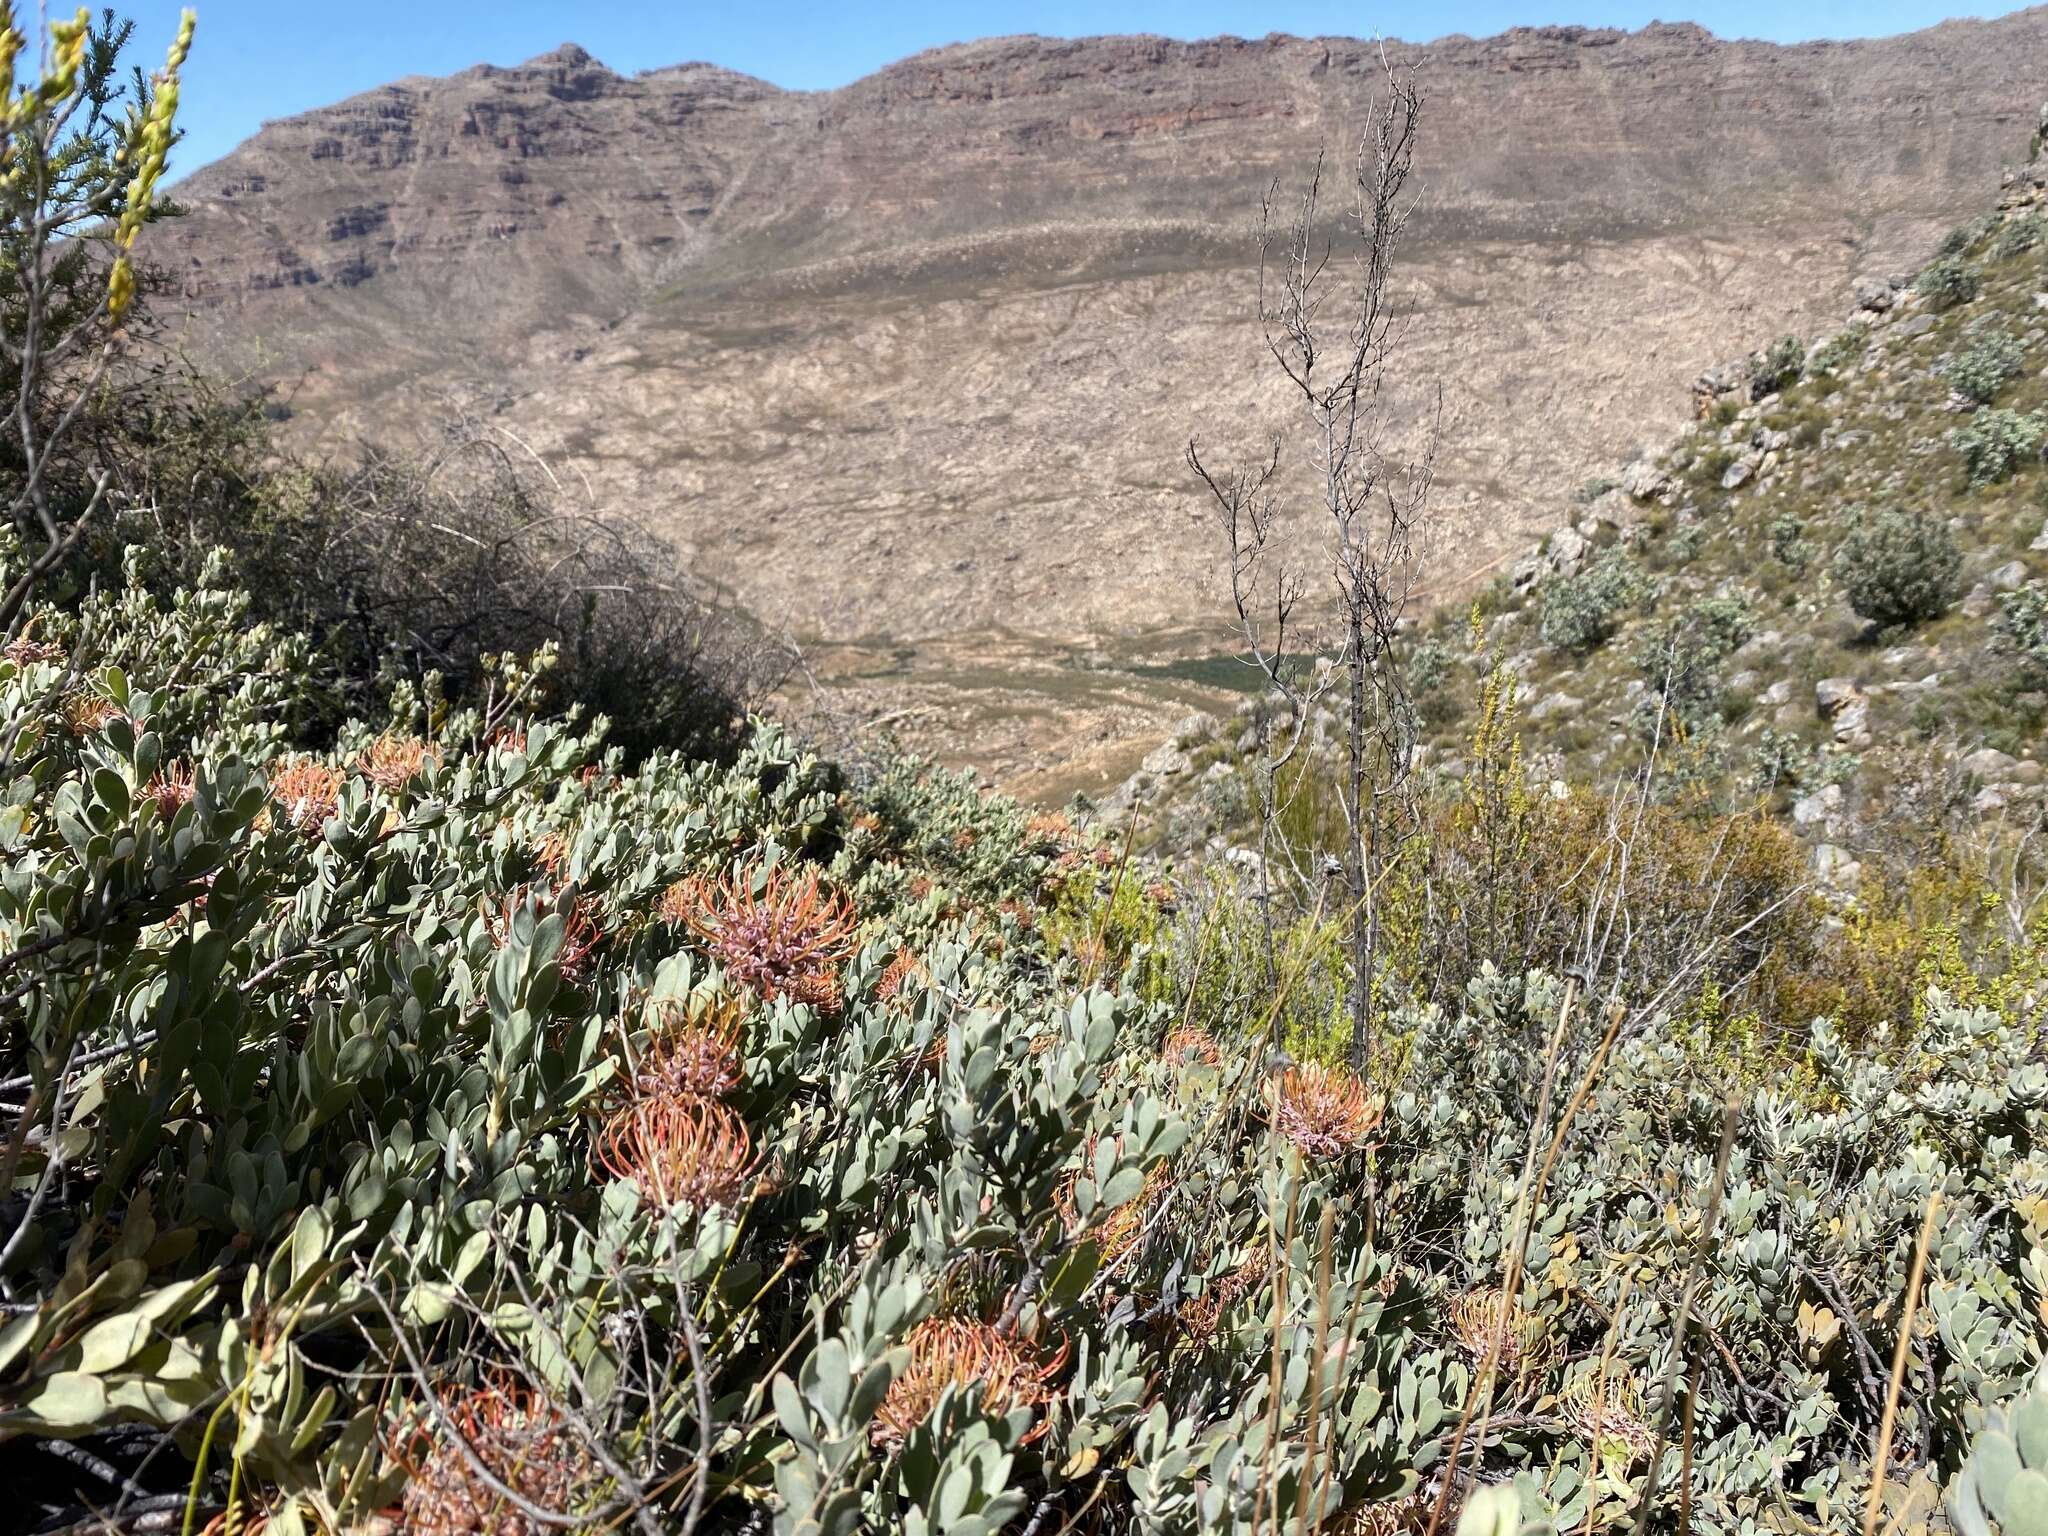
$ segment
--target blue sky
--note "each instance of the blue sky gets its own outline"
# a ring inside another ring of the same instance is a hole
[[[1429,39],[1458,32],[1482,36],[1514,25],[1559,22],[1635,27],[1653,19],[1697,21],[1721,36],[1780,40],[1884,35],[1923,27],[1950,16],[2002,14],[2009,5],[1964,10],[1967,0],[1694,0],[1691,11],[1624,0],[1457,0],[1431,7],[1399,7],[1330,0],[1097,0],[1091,3],[1010,0],[970,5],[918,0],[844,0],[831,6],[791,0],[706,4],[692,0],[616,0],[604,5],[516,0],[354,0],[342,7],[302,0],[196,0],[200,27],[179,117],[189,136],[172,163],[179,175],[223,154],[268,119],[294,114],[405,75],[451,73],[480,61],[509,66],[573,39],[622,74],[695,59],[715,62],[797,90],[837,86],[925,47],[1025,31],[1066,37],[1109,32],[1154,32],[1183,37],[1280,32]],[[176,27],[177,0],[128,0],[115,8],[138,21],[137,56],[157,60]]]

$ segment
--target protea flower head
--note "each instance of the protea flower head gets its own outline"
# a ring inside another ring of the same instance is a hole
[[[1316,1161],[1335,1161],[1368,1144],[1380,1120],[1382,1109],[1361,1078],[1347,1069],[1310,1064],[1289,1067],[1268,1085],[1269,1112],[1273,1128],[1307,1158]]]
[[[1599,1369],[1583,1371],[1566,1381],[1559,1394],[1560,1417],[1595,1451],[1596,1458],[1610,1451],[1617,1452],[1632,1466],[1648,1458],[1655,1446],[1655,1433],[1645,1417],[1641,1389],[1632,1372],[1612,1365],[1603,1382]]]
[[[923,974],[923,968],[916,953],[907,947],[900,948],[884,970],[876,985],[876,996],[886,1002],[895,1002],[902,996],[906,983],[927,978]]]
[[[273,766],[270,777],[270,793],[286,820],[304,835],[315,838],[337,807],[342,778],[338,771],[310,757],[297,757]]]
[[[496,1479],[534,1507],[565,1519],[589,1510],[605,1492],[604,1478],[586,1443],[557,1409],[536,1391],[500,1378],[478,1387],[442,1392],[437,1413],[422,1413],[416,1430],[394,1453],[409,1474],[401,1499],[405,1531],[423,1536],[557,1536],[562,1527],[536,1520],[480,1477],[457,1437]]]
[[[571,895],[564,919],[564,935],[554,961],[561,978],[577,986],[587,978],[594,963],[594,955],[607,936],[590,902],[580,895]],[[535,897],[531,887],[522,885],[505,896],[495,908],[487,899],[480,902],[480,911],[494,948],[503,948],[510,940],[516,915]],[[551,904],[541,900],[537,916],[546,916]]]
[[[1148,1173],[1138,1194],[1109,1211],[1096,1211],[1092,1232],[1104,1266],[1112,1265],[1138,1247],[1147,1234],[1147,1217],[1158,1209],[1159,1202],[1173,1182],[1169,1167],[1163,1160]],[[1054,1194],[1054,1205],[1070,1235],[1079,1234],[1090,1222],[1080,1214],[1074,1192],[1082,1175],[1093,1171],[1098,1142],[1092,1136],[1085,1145],[1081,1165],[1069,1170]]]
[[[1182,1326],[1199,1343],[1212,1339],[1223,1316],[1269,1278],[1268,1259],[1263,1253],[1254,1253],[1231,1270],[1210,1281],[1201,1294],[1182,1304],[1177,1317]]]
[[[361,756],[359,767],[364,777],[388,792],[397,792],[418,776],[429,763],[438,762],[440,755],[438,746],[416,737],[387,735],[377,737]]]
[[[1161,1059],[1177,1067],[1197,1066],[1211,1068],[1220,1068],[1223,1058],[1221,1048],[1209,1032],[1197,1025],[1182,1024],[1170,1030],[1161,1049]]]
[[[917,1325],[908,1339],[910,1358],[904,1370],[893,1380],[869,1430],[873,1444],[888,1450],[898,1450],[916,1429],[927,1422],[945,1390],[979,1387],[982,1410],[998,1417],[1022,1408],[1038,1413],[1057,1396],[1052,1383],[1064,1366],[1068,1352],[1063,1348],[1049,1360],[1027,1344],[982,1321],[944,1316],[929,1318]],[[1050,1420],[1041,1416],[1024,1438],[1023,1444],[1036,1440],[1050,1428]]]
[[[31,632],[25,632],[0,650],[0,656],[20,667],[60,660],[65,654],[63,646],[35,640]]]
[[[744,1121],[724,1104],[696,1095],[641,1095],[614,1113],[596,1137],[594,1158],[609,1175],[636,1183],[645,1198],[663,1205],[683,1204],[698,1209],[741,1204],[754,1186],[760,1163]]]
[[[92,734],[105,728],[124,715],[120,708],[102,695],[79,689],[65,694],[58,705],[64,721],[73,734],[81,736]]]
[[[649,1005],[647,1020],[652,1035],[638,1066],[635,1088],[640,1093],[653,1096],[695,1096],[719,1099],[744,1080],[746,1009],[738,1000],[721,996],[712,999],[694,998],[687,1002],[667,997]]]
[[[1500,1340],[1494,1358],[1502,1376],[1512,1379],[1539,1370],[1547,1354],[1547,1339],[1542,1318],[1496,1288],[1487,1285],[1455,1298],[1449,1312],[1450,1327],[1462,1350],[1477,1365]]]
[[[168,824],[182,807],[192,800],[195,789],[194,771],[190,763],[172,762],[161,767],[142,788],[141,796],[155,806],[159,822]]]
[[[1428,1530],[1437,1500],[1435,1494],[1424,1489],[1417,1489],[1405,1495],[1362,1503],[1341,1512],[1324,1527],[1333,1536],[1421,1536]],[[1462,1501],[1454,1492],[1444,1524],[1446,1529],[1454,1526]]]
[[[1069,817],[1059,811],[1034,814],[1025,824],[1024,835],[1026,842],[1042,850],[1049,851],[1063,846],[1073,838],[1075,829]]]
[[[838,967],[856,949],[857,916],[845,895],[823,891],[815,870],[798,877],[779,864],[770,869],[757,896],[752,878],[685,881],[664,894],[660,915],[687,928],[720,960],[729,978],[768,1002],[785,996],[825,1010],[838,1001]]]

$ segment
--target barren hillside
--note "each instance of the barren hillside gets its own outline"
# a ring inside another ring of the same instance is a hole
[[[889,713],[912,738],[1040,793],[1116,775],[1203,687],[1217,551],[1179,462],[1191,431],[1220,449],[1275,425],[1251,322],[1249,218],[1266,183],[1347,147],[1379,69],[1371,44],[1275,37],[1257,41],[1001,39],[925,53],[838,91],[803,95],[700,64],[621,78],[572,46],[519,67],[400,82],[266,129],[178,189],[193,215],[162,230],[155,251],[182,278],[199,350],[220,366],[281,382],[306,436],[411,435],[448,395],[485,403],[508,430],[676,538],[697,571],[804,640],[856,712]],[[2042,92],[2048,8],[1881,41],[1784,47],[1717,40],[1695,27],[1531,30],[1394,50],[1424,60],[1426,200],[1406,267],[1413,379],[1446,391],[1440,592],[1567,518],[1572,488],[1681,421],[1699,369],[1839,310],[1855,277],[1912,267],[2022,149]]]

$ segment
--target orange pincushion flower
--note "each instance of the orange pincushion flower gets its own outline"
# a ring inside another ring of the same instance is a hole
[[[564,936],[554,959],[559,974],[573,985],[581,983],[590,973],[595,953],[606,936],[589,903],[580,895],[573,895],[564,920]],[[533,898],[530,886],[521,886],[505,896],[496,911],[487,900],[480,901],[480,911],[494,947],[503,948],[510,940],[516,915]],[[544,918],[552,909],[548,903],[540,903],[535,918]]]
[[[1173,1181],[1167,1165],[1163,1161],[1148,1173],[1138,1194],[1107,1212],[1097,1209],[1093,1233],[1104,1266],[1113,1264],[1138,1247],[1147,1233],[1146,1222]],[[1076,1186],[1085,1172],[1092,1176],[1098,1142],[1091,1136],[1086,1146],[1081,1165],[1068,1171],[1054,1195],[1054,1205],[1071,1237],[1090,1225],[1080,1214],[1075,1197]]]
[[[440,755],[438,747],[417,737],[380,735],[361,756],[359,767],[364,777],[388,792],[396,792],[420,774],[429,763],[438,762]]]
[[[1462,1350],[1477,1364],[1495,1347],[1495,1336],[1499,1338],[1495,1362],[1503,1377],[1513,1379],[1541,1369],[1546,1353],[1546,1338],[1541,1317],[1508,1297],[1497,1287],[1482,1287],[1457,1298],[1449,1309],[1450,1328]]]
[[[1265,1282],[1269,1274],[1267,1258],[1262,1254],[1255,1254],[1243,1261],[1234,1269],[1212,1280],[1200,1295],[1184,1303],[1179,1312],[1179,1322],[1196,1340],[1205,1342],[1212,1338],[1223,1316]]]
[[[499,1378],[475,1389],[454,1389],[441,1395],[439,1415],[427,1414],[410,1439],[395,1449],[409,1476],[401,1499],[405,1531],[423,1536],[554,1536],[561,1528],[535,1520],[482,1479],[458,1444],[457,1436],[492,1475],[534,1507],[563,1518],[588,1511],[604,1490],[599,1464],[559,1410],[534,1391]]]
[[[85,690],[75,690],[64,695],[59,706],[67,726],[76,735],[88,735],[103,729],[114,721],[123,717],[123,712],[111,700]]]
[[[140,796],[154,804],[160,822],[169,823],[183,806],[191,802],[195,789],[194,769],[188,763],[174,762],[165,765],[144,785]]]
[[[844,894],[823,892],[815,870],[799,878],[778,865],[770,870],[757,896],[752,878],[685,881],[665,894],[660,914],[688,928],[721,961],[728,976],[767,1002],[786,996],[825,1009],[837,1002],[838,967],[856,949],[857,916]]]
[[[743,1081],[746,1011],[736,1000],[722,997],[689,1005],[675,999],[662,999],[649,1006],[649,1022],[653,1035],[639,1065],[635,1086],[640,1093],[655,1096],[721,1097]]]
[[[1042,848],[1062,845],[1073,837],[1075,829],[1070,819],[1063,813],[1052,812],[1033,815],[1025,824],[1024,835],[1026,841]]]
[[[1208,1032],[1199,1026],[1184,1024],[1173,1028],[1168,1034],[1161,1050],[1162,1059],[1175,1066],[1221,1067],[1223,1058],[1220,1046]]]
[[[567,835],[560,831],[551,831],[543,836],[534,846],[533,855],[536,868],[552,879],[559,879],[569,856],[570,849]]]
[[[1381,1108],[1357,1075],[1341,1067],[1312,1065],[1290,1067],[1267,1087],[1272,1127],[1310,1159],[1334,1161],[1367,1144],[1381,1117]]]
[[[928,982],[929,978],[915,952],[902,946],[891,960],[877,982],[876,995],[885,1002],[894,1002],[900,998],[907,982]]]
[[[944,1391],[979,1387],[982,1410],[998,1417],[1024,1407],[1036,1413],[1058,1397],[1052,1383],[1067,1362],[1064,1347],[1048,1361],[1027,1345],[982,1322],[950,1317],[933,1317],[918,1324],[909,1337],[910,1362],[892,1382],[869,1430],[873,1444],[888,1450],[898,1450],[914,1431],[928,1421]],[[1020,1443],[1029,1443],[1043,1436],[1051,1422],[1042,1416]]]
[[[272,767],[269,791],[290,824],[309,838],[318,836],[327,819],[335,813],[342,781],[338,771],[309,757],[298,757]]]
[[[663,1205],[686,1204],[698,1209],[742,1204],[755,1181],[760,1161],[743,1120],[723,1103],[693,1095],[640,1096],[614,1114],[597,1136],[593,1158],[611,1176],[636,1183],[645,1197]]]
[[[65,653],[63,647],[55,644],[38,641],[27,631],[0,650],[0,655],[19,666],[51,662],[61,659]]]

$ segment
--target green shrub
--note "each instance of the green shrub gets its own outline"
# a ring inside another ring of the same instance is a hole
[[[1938,255],[1944,258],[1960,257],[1985,239],[1998,222],[1997,215],[1985,215],[1952,228],[1944,237],[1938,248]]]
[[[1873,515],[1859,513],[1837,551],[1832,568],[1854,613],[1883,627],[1910,625],[1940,617],[1956,599],[1962,567],[1962,553],[1945,521],[1925,513],[1884,509]]]
[[[1979,404],[1988,404],[2007,383],[2021,373],[2025,359],[2025,349],[2018,339],[2001,330],[1985,330],[1949,363],[1946,374],[1948,382],[1957,393]]]
[[[2000,613],[1994,620],[1994,630],[2001,645],[2036,682],[2048,678],[2048,588],[2038,581],[2030,581],[2018,589],[2000,596]]]
[[[2048,219],[2037,213],[2008,220],[2002,225],[1989,250],[1990,258],[1996,261],[2006,261],[2025,254],[2040,245],[2048,231]]]
[[[1816,374],[1831,374],[1863,356],[1869,348],[1870,334],[1866,327],[1852,326],[1830,337],[1815,355],[1811,371]]]
[[[2022,414],[2002,407],[1979,410],[1966,425],[1956,430],[1954,438],[1970,487],[1979,487],[2003,481],[2039,451],[2048,432],[2048,421],[2039,413]]]
[[[1636,561],[1619,549],[1610,549],[1597,556],[1576,574],[1556,576],[1543,588],[1539,631],[1544,642],[1564,650],[1582,653],[1592,650],[1612,636],[1626,610],[1643,596],[1647,581]]]
[[[1787,335],[1780,338],[1767,349],[1751,355],[1748,364],[1751,400],[1760,400],[1783,389],[1799,379],[1803,370],[1805,354],[1805,344],[1796,336]]]
[[[1769,528],[1770,547],[1774,558],[1796,576],[1805,573],[1811,555],[1811,548],[1804,536],[1804,524],[1798,516],[1789,512],[1783,512],[1774,517]]]
[[[1698,734],[1723,710],[1718,674],[1721,663],[1754,633],[1754,606],[1746,594],[1730,592],[1697,598],[1678,613],[1648,628],[1635,648],[1634,662],[1647,690],[1637,718],[1638,730],[1647,735],[1670,729],[1666,714],[1675,718],[1689,730]]]
[[[1974,300],[1980,291],[1980,278],[1974,267],[1954,255],[1946,255],[1932,263],[1920,272],[1915,282],[1915,288],[1934,310],[1941,311]]]

